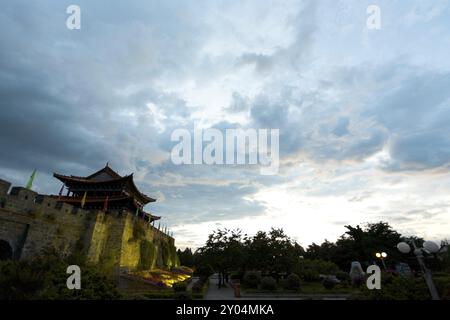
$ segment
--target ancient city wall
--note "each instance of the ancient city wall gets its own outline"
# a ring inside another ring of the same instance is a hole
[[[125,213],[82,210],[24,188],[14,187],[9,193],[10,183],[0,179],[0,240],[4,240],[11,246],[13,253],[13,259],[29,259],[41,254],[43,250],[50,247],[55,248],[63,254],[70,254],[78,250],[87,257],[90,262],[119,270],[128,269],[137,269],[146,270],[156,268],[168,268],[178,265],[173,238],[153,227],[146,222],[130,213]]]

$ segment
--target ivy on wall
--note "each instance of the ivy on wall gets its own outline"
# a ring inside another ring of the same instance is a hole
[[[179,266],[180,264],[178,256],[176,252],[176,247],[165,241],[161,241],[162,258],[164,265],[165,266],[169,268]]]
[[[133,226],[133,240],[137,241],[137,240],[146,238],[145,237],[145,229],[142,223],[136,222]]]
[[[156,248],[154,244],[150,241],[146,240],[142,240],[140,244],[140,258],[138,268],[140,270],[149,270],[153,268],[156,257]]]
[[[162,252],[162,258],[164,266],[171,267],[171,257],[170,248],[168,244],[165,241],[161,241],[161,245],[160,245]]]

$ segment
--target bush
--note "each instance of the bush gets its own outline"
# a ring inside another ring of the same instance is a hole
[[[192,287],[192,291],[198,293],[202,292],[203,288],[205,284],[205,282],[201,280],[199,280],[195,282]]]
[[[340,271],[335,274],[337,279],[344,283],[350,283],[351,279],[350,280],[350,275],[348,273],[341,271]]]
[[[305,270],[301,275],[303,280],[307,282],[312,282],[319,281],[320,279],[319,273],[317,271],[311,270]]]
[[[323,260],[315,259],[312,260],[308,259],[302,259],[299,263],[297,267],[300,271],[305,270],[313,270],[320,274],[335,274],[340,271],[339,267],[335,264],[332,262]]]
[[[173,288],[175,292],[185,292],[187,290],[187,286],[186,282],[178,282],[173,285]]]
[[[191,300],[192,298],[192,296],[187,292],[176,292],[174,296],[174,299],[177,300]]]
[[[362,286],[364,284],[365,280],[365,276],[363,275],[356,275],[351,278],[352,285],[353,287],[358,288]]]
[[[323,280],[322,284],[326,289],[330,290],[334,288],[336,284],[336,282],[332,279],[328,277],[327,277]]]
[[[431,298],[425,282],[422,277],[417,278],[397,277],[392,277],[392,281],[390,283],[384,281],[384,274],[382,274],[382,290],[369,290],[366,286],[362,286],[361,291],[361,296],[366,299],[373,300],[428,300]]]
[[[441,278],[435,277],[434,280],[434,282],[436,286],[439,293],[441,299],[444,300],[450,300],[450,279],[449,277]]]
[[[261,281],[261,287],[264,291],[265,290],[273,291],[277,289],[277,284],[276,280],[272,277],[264,277]]]
[[[243,280],[245,285],[251,288],[257,288],[261,281],[261,276],[259,272],[258,272],[251,271],[246,273]]]
[[[33,300],[37,299],[42,300],[98,300],[102,299],[106,300],[117,299],[121,297],[114,283],[98,270],[96,266],[86,265],[80,265],[82,272],[82,290],[69,290],[67,287],[67,266],[73,264],[73,261],[61,256],[56,252],[45,252],[40,256],[32,260],[12,261],[8,261],[0,262],[0,300]]]
[[[194,272],[194,275],[197,276],[205,278],[209,278],[214,272],[213,268],[208,264],[202,264],[198,266],[197,267]]]
[[[318,260],[302,259],[297,265],[294,270],[294,274],[295,273],[301,277],[304,281],[311,282],[319,281],[320,279],[319,275],[322,274],[328,275],[331,274],[335,274],[339,272],[339,267],[335,264],[331,262],[323,260]]]
[[[300,288],[300,278],[298,275],[294,274],[291,274],[287,277],[285,285],[287,289],[292,290],[299,290]]]

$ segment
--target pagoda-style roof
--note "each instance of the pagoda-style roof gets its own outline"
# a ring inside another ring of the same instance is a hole
[[[133,174],[125,176],[120,175],[112,169],[107,164],[104,168],[86,177],[74,176],[67,176],[55,173],[54,172],[54,177],[61,181],[69,188],[75,188],[78,186],[88,189],[93,188],[102,188],[109,189],[113,187],[118,187],[123,188],[124,192],[129,193],[129,196],[133,197],[143,204],[156,201],[156,200],[140,192],[134,183]]]
[[[53,195],[52,198],[59,201],[74,205],[78,204],[82,201],[82,197],[66,196],[59,196]],[[103,206],[105,202],[105,197],[100,196],[98,197],[91,197],[86,198],[86,205],[92,205]],[[108,202],[109,206],[114,206],[115,202],[125,201],[130,198],[126,196],[118,195],[114,196],[108,197]],[[142,214],[148,217],[151,222],[154,221],[162,219],[160,216],[157,216],[145,211],[141,211]]]

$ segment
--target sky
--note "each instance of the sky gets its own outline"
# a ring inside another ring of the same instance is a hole
[[[134,173],[136,183],[143,193],[158,199],[145,209],[162,217],[162,223],[171,229],[180,248],[201,246],[211,231],[218,228],[240,228],[250,235],[272,227],[281,228],[303,246],[328,240],[334,241],[346,231],[344,226],[386,221],[404,235],[416,235],[432,240],[450,239],[450,0],[404,0],[344,1],[340,0],[236,1],[222,0],[116,1],[96,0],[46,1],[3,0],[0,15],[0,178],[21,186],[25,185],[33,169],[37,169],[34,191],[56,194],[62,185],[52,177],[53,172],[86,176],[108,164],[121,174]],[[195,123],[207,128],[280,129],[280,163],[278,175],[261,175],[256,165],[174,165],[169,154],[176,144],[170,138],[175,129],[193,130]],[[66,27],[67,7],[74,4],[81,8],[81,29],[72,31]],[[369,29],[367,8],[372,4],[380,8],[380,29]]]

